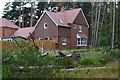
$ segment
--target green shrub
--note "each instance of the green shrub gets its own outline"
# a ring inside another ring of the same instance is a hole
[[[100,66],[99,58],[95,56],[92,56],[84,58],[82,60],[78,60],[78,63],[82,65],[89,65]]]

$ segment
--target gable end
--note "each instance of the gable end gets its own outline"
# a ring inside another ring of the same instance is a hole
[[[72,23],[72,25],[75,21],[76,22],[79,24],[80,24],[87,25],[89,29],[89,25],[85,16],[81,8],[80,10],[74,19]],[[81,22],[79,23],[78,23],[79,18]]]

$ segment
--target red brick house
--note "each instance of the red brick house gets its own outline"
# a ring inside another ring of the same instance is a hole
[[[52,12],[45,10],[44,12],[36,24],[34,28],[35,28],[34,33],[34,38],[37,40],[43,39],[48,40],[58,40],[59,48],[60,49],[77,48],[87,48],[88,46],[88,30],[89,26],[85,16],[81,8],[71,10],[67,10],[65,11],[64,7],[62,7],[60,12]]]
[[[0,18],[0,40],[5,41],[12,41],[13,40],[12,37],[13,37],[17,40],[25,40],[29,38],[28,35],[29,37],[29,32],[33,32],[34,28],[34,27],[21,28],[16,25],[10,21],[4,18]]]

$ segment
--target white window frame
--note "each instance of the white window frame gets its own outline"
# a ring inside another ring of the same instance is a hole
[[[46,28],[47,23],[44,23],[44,29],[47,29],[48,25]]]
[[[76,29],[76,24],[74,24],[74,29]]]
[[[77,37],[77,46],[87,46],[87,38],[78,38]],[[80,39],[80,41],[79,42],[78,39]],[[81,40],[84,39],[86,40]],[[78,42],[80,43],[79,45]],[[83,45],[83,43],[84,43],[84,44]]]
[[[62,39],[62,45],[67,45],[66,42],[66,38],[64,36]]]
[[[82,26],[79,25],[79,32],[82,32]]]

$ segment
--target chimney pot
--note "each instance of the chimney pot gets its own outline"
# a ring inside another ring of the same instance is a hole
[[[64,4],[61,8],[61,12],[63,13],[65,11]]]

